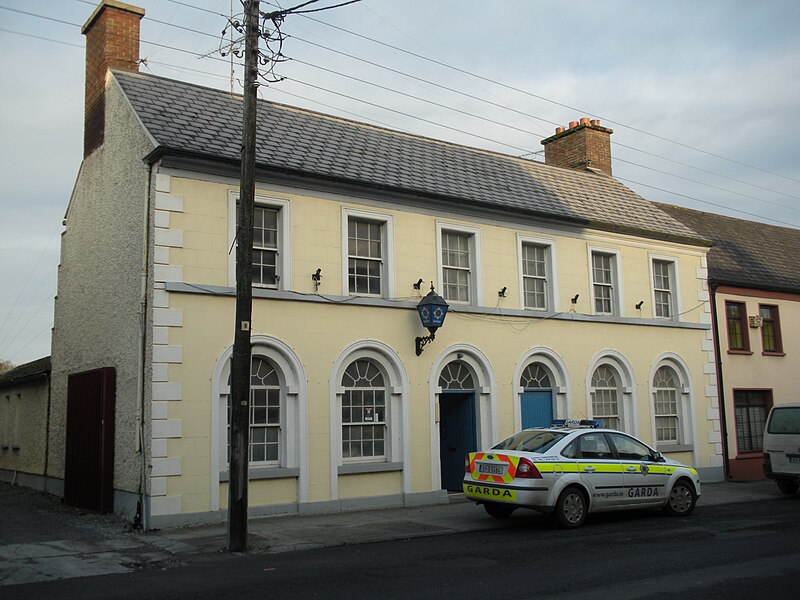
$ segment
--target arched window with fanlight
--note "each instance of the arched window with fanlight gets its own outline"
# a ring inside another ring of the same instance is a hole
[[[658,443],[676,444],[680,442],[679,413],[678,393],[679,384],[677,375],[671,367],[665,365],[660,367],[656,372],[653,381],[654,411],[655,417],[656,439]]]
[[[620,429],[623,422],[623,406],[620,379],[619,375],[610,364],[601,364],[595,370],[591,379],[591,390],[592,414],[593,418],[604,421],[606,427],[614,429]]]
[[[369,359],[359,359],[354,361],[345,369],[341,383],[343,390],[341,409],[342,413],[342,460],[384,459],[386,455],[386,433],[387,429],[386,412],[387,407],[385,378],[383,373],[376,363]]]
[[[656,361],[651,372],[651,389],[654,438],[658,448],[667,451],[684,451],[691,450],[693,446],[693,439],[691,385],[689,371],[683,360],[678,356],[668,352]]]
[[[280,465],[281,453],[282,400],[285,395],[285,390],[277,369],[272,362],[262,356],[253,356],[251,360],[249,432],[249,460],[252,466],[269,466]],[[227,398],[228,425],[227,429],[228,449],[227,455],[230,462],[230,394]]]

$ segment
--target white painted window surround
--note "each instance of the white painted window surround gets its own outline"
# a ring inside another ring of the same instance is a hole
[[[342,254],[342,295],[372,295],[364,293],[356,293],[350,289],[349,267],[351,256],[349,252],[349,225],[351,221],[358,221],[380,225],[380,294],[374,295],[385,298],[393,298],[395,294],[395,271],[394,230],[394,220],[391,214],[342,206],[342,240],[341,244]]]
[[[654,362],[649,377],[652,423],[652,438],[658,449],[666,451],[685,451],[692,450],[694,434],[692,388],[689,369],[681,357],[672,353],[664,353]]]
[[[635,396],[636,385],[633,368],[624,356],[616,351],[608,349],[599,352],[590,363],[586,376],[587,406],[590,418],[610,418],[609,426],[616,427],[633,435],[638,435],[637,417],[638,410]],[[614,409],[609,412],[603,412],[609,409]]]
[[[518,263],[520,298],[520,306],[526,309],[553,311],[559,306],[557,273],[555,267],[556,263],[556,246],[553,239],[517,234]],[[526,269],[526,254],[530,255],[530,248],[535,248],[538,258],[543,258],[543,264],[529,265]],[[525,290],[537,289],[537,302],[531,302],[531,294]],[[540,305],[542,297],[544,301],[544,306]]]
[[[291,261],[291,205],[289,199],[260,195],[256,194],[255,203],[257,207],[269,208],[277,211],[277,253],[276,268],[279,278],[276,286],[263,286],[282,290],[291,289],[292,284]],[[235,240],[236,234],[238,190],[230,190],[228,200],[228,249],[232,250],[228,253],[228,285],[232,287],[236,286],[236,259]]]
[[[439,293],[449,302],[479,306],[483,306],[481,243],[480,228],[459,224],[437,221],[436,228],[437,269],[439,280]],[[449,233],[465,237],[468,242],[466,258],[468,264],[454,265],[446,265],[443,257],[444,249],[444,236]],[[454,275],[456,268],[459,272],[466,273],[466,284],[468,288],[469,299],[467,300],[450,297],[446,294],[445,277],[445,269],[450,269],[450,275]]]
[[[620,316],[622,312],[621,307],[624,296],[623,292],[620,253],[619,249],[601,247],[591,245],[587,247],[588,257],[588,270],[590,289],[592,314]]]
[[[678,320],[681,311],[678,260],[675,256],[651,253],[649,257],[649,268],[652,314],[654,318],[670,320]]]

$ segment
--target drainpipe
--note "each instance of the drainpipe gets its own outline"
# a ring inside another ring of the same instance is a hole
[[[45,426],[45,441],[44,458],[43,475],[44,479],[43,484],[45,492],[49,492],[48,474],[49,458],[50,434],[51,405],[52,379],[52,361],[51,363],[50,370],[47,376],[47,384],[48,388],[47,393],[46,421]]]
[[[708,279],[711,305],[713,335],[716,365],[716,374],[718,394],[718,399],[721,423],[721,433],[723,453],[723,464],[725,481],[730,479],[729,464],[728,429],[726,412],[725,391],[723,377],[722,362],[720,346],[720,332],[718,324],[718,318],[716,300],[716,290],[718,285],[714,280]]]
[[[152,163],[148,170],[147,190],[144,203],[144,213],[143,247],[141,281],[139,353],[139,365],[137,382],[139,401],[138,427],[137,431],[140,459],[139,499],[134,523],[146,532],[149,527],[149,507],[146,500],[148,470],[147,465],[147,452],[145,435],[146,393],[145,386],[147,361],[148,287],[149,278],[150,216],[152,189],[154,184],[153,171],[154,167]]]

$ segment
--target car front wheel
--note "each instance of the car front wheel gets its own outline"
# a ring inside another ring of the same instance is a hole
[[[583,525],[588,509],[588,502],[585,493],[577,487],[570,487],[562,491],[557,501],[554,516],[561,527],[568,528],[577,528]]]
[[[692,484],[685,480],[679,480],[672,488],[669,494],[664,510],[669,516],[688,516],[694,509],[698,497]]]
[[[796,493],[798,489],[799,485],[796,480],[778,479],[776,481],[778,488],[783,494],[792,495]]]

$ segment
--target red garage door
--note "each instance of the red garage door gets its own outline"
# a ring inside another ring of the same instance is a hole
[[[102,513],[111,512],[113,508],[113,484],[116,374],[114,368],[105,368],[70,375],[68,379],[67,423],[64,493],[64,503]]]

